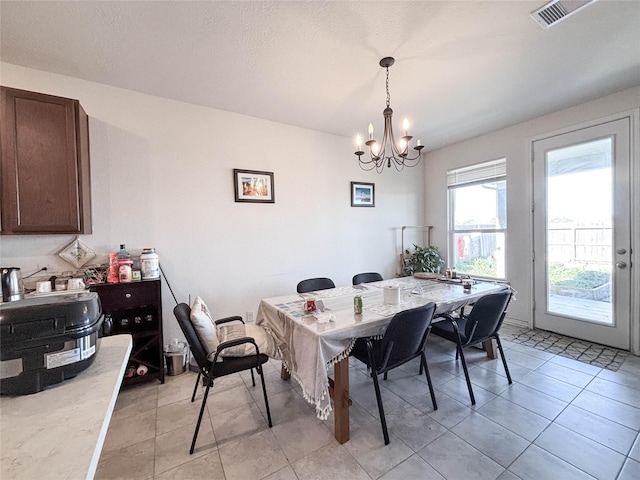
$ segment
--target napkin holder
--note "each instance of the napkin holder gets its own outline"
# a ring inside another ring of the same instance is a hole
[[[400,288],[397,286],[385,286],[383,289],[383,296],[385,304],[396,305],[400,303]]]

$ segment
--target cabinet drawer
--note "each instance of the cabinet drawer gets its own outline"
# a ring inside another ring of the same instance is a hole
[[[159,304],[159,280],[136,283],[130,283],[103,285],[97,285],[91,288],[98,293],[102,304],[102,308],[104,312],[109,312],[113,310],[118,310],[132,308],[152,304]]]

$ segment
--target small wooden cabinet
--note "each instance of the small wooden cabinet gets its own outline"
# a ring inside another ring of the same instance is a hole
[[[128,365],[136,368],[141,365],[147,366],[148,370],[147,374],[130,377],[125,377],[123,381],[124,386],[157,379],[164,383],[165,372],[164,365],[162,323],[161,280],[149,280],[140,282],[92,285],[91,290],[97,292],[100,298],[105,319],[104,323],[111,328],[111,334],[131,334],[133,338],[133,346]]]
[[[4,87],[0,87],[1,105],[0,137],[1,141],[1,225],[3,234],[30,234],[63,233],[86,234],[92,231],[91,210],[88,117],[77,100]]]

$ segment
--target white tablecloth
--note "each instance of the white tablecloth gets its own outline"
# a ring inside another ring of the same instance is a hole
[[[328,367],[348,356],[356,338],[383,334],[394,313],[433,302],[437,304],[436,314],[451,312],[477,300],[481,296],[509,288],[504,284],[481,282],[474,284],[470,293],[464,293],[462,286],[433,280],[422,280],[410,277],[365,284],[362,288],[341,287],[299,295],[289,295],[261,300],[255,323],[266,328],[273,336],[282,352],[284,366],[301,385],[305,399],[315,406],[318,418],[326,419],[331,411],[331,404],[328,391]],[[397,306],[383,303],[383,287],[395,284],[401,288],[400,302]],[[325,311],[314,314],[305,314],[302,309],[303,297],[312,297],[324,303]],[[353,298],[356,294],[363,297],[363,314],[354,315]],[[330,314],[333,318],[324,324]]]

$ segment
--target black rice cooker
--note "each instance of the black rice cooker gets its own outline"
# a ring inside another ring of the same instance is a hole
[[[96,292],[83,291],[71,294],[45,294],[11,302],[0,304],[0,395],[21,395],[34,393],[73,377],[91,365],[97,354],[98,346],[97,342],[99,330],[103,320],[99,298]]]

